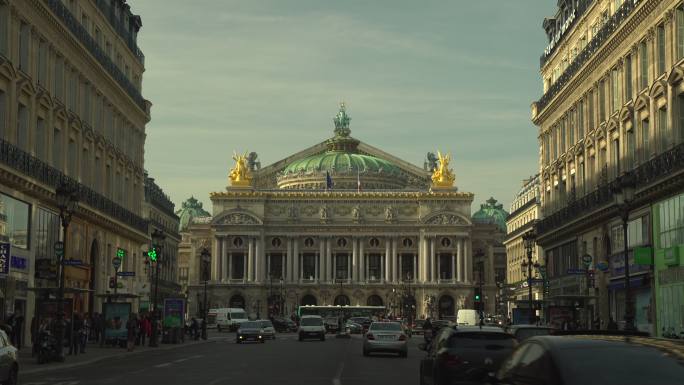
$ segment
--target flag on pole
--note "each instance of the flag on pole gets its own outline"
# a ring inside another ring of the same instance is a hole
[[[357,169],[357,192],[360,192],[361,190],[360,172],[360,171],[361,170]]]
[[[331,177],[328,171],[326,171],[326,188],[327,190],[331,190],[333,187],[333,182]]]

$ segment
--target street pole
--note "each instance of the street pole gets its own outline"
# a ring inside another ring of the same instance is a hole
[[[624,276],[625,282],[625,330],[631,331],[635,330],[633,309],[632,308],[631,289],[629,260],[628,255],[628,230],[629,208],[626,204],[622,214],[622,221],[624,244],[624,258],[625,272]]]
[[[159,274],[160,263],[163,259],[163,245],[165,238],[164,231],[157,229],[155,229],[152,234],[153,246],[157,254],[155,264],[155,280],[153,302],[154,308],[152,316],[152,334],[149,345],[151,347],[158,347],[158,296]]]
[[[204,289],[203,310],[202,315],[203,319],[202,324],[202,329],[201,331],[203,340],[207,340],[207,326],[208,310],[209,306],[207,298],[207,284],[210,277],[210,273],[209,273],[211,261],[211,256],[208,249],[203,248],[201,252],[202,273],[204,282]]]
[[[69,224],[73,214],[77,210],[78,200],[75,189],[70,187],[63,183],[55,191],[57,202],[60,212],[60,217],[63,230],[62,251],[59,255],[58,260],[58,280],[57,301],[58,305],[57,310],[56,334],[57,342],[57,357],[58,361],[64,361],[63,345],[64,335],[64,298],[65,276],[64,258],[65,258]],[[70,346],[73,344],[70,339]]]
[[[481,298],[480,299],[480,326],[484,326],[484,296],[483,287],[484,281],[483,283],[484,277],[484,261],[478,262],[479,266],[479,288]]]
[[[528,317],[529,324],[535,324],[535,316],[533,295],[532,286],[532,269],[539,266],[537,263],[533,264],[532,261],[532,256],[535,244],[535,240],[536,236],[533,229],[523,235],[524,244],[527,254],[527,262],[523,261],[523,267],[527,268],[528,299],[528,304],[529,308]]]

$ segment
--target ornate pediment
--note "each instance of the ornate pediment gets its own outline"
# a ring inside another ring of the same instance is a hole
[[[471,222],[462,216],[458,214],[449,212],[443,212],[441,213],[433,214],[426,218],[423,222],[429,225],[471,225]]]
[[[211,223],[214,225],[259,225],[263,224],[262,220],[255,215],[251,213],[247,212],[243,210],[230,210],[232,211],[225,212],[216,217],[216,219]]]

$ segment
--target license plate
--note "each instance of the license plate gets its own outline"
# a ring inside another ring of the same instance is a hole
[[[395,338],[394,336],[390,335],[382,335],[384,336],[379,336],[379,339],[384,340],[394,340]]]

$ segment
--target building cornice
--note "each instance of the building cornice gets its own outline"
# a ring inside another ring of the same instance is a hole
[[[303,199],[332,200],[366,199],[371,200],[437,200],[446,199],[470,202],[474,199],[474,194],[469,192],[447,191],[440,191],[436,190],[420,192],[394,191],[313,191],[302,190],[262,191],[247,189],[237,189],[224,192],[214,192],[210,193],[211,200],[262,198],[260,199],[282,198],[295,199],[299,198]]]

